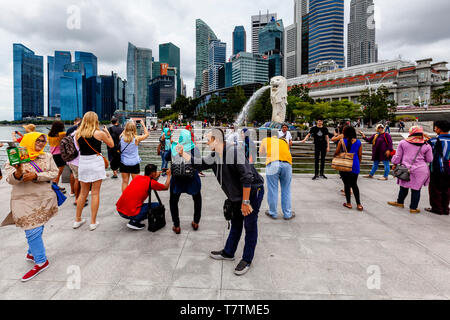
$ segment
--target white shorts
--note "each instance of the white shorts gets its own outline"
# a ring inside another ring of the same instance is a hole
[[[78,174],[80,182],[87,183],[91,183],[102,180],[106,179],[106,174],[105,165],[104,161],[102,157],[97,155],[93,155],[91,156],[80,156],[79,165],[79,170]]]

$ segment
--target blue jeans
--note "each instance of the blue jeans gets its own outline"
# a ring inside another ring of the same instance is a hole
[[[384,172],[384,177],[387,178],[389,177],[390,171],[390,161],[386,160],[387,161],[382,161],[384,166],[385,171]],[[379,167],[380,161],[376,160],[378,161],[374,161],[374,164],[371,172],[370,175],[371,176],[373,177],[377,171]]]
[[[167,155],[168,156],[170,152],[170,149],[169,151],[165,151],[161,153],[162,162],[161,169],[168,169],[168,161],[166,159]]]
[[[257,190],[252,190],[250,200],[253,211],[248,217],[244,217],[241,211],[241,203],[234,203],[233,217],[231,221],[231,230],[224,250],[227,255],[234,257],[236,252],[242,235],[243,228],[244,226],[246,234],[245,239],[245,243],[243,256],[243,260],[250,264],[251,264],[254,258],[258,235],[258,215],[264,196],[264,188],[262,187]]]
[[[36,264],[43,264],[47,261],[46,252],[43,241],[42,237],[44,229],[44,226],[30,230],[26,230],[25,232],[29,247],[28,254],[32,255]]]
[[[282,210],[285,218],[292,218],[291,180],[292,182],[292,167],[290,163],[277,161],[269,164],[266,169],[267,178],[268,194],[268,201],[270,214],[274,217],[278,216],[277,210],[278,206],[278,185],[280,181],[281,187],[281,192]]]
[[[120,216],[128,220],[130,220],[130,222],[140,223],[148,218],[149,205],[150,204],[146,203],[141,207],[141,209],[140,213],[136,216],[132,217],[127,216],[119,212]],[[151,206],[152,209],[158,206],[160,204],[158,203],[152,203]]]

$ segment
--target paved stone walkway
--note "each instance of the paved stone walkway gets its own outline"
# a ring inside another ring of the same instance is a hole
[[[223,248],[228,230],[222,215],[222,205],[225,198],[214,177],[203,178],[203,217],[200,230],[194,233],[190,227],[194,202],[185,195],[180,203],[183,232],[178,237],[171,232],[170,212],[167,212],[168,226],[157,234],[129,231],[124,220],[115,213],[114,206],[119,194],[120,181],[107,180],[103,185],[99,230],[89,232],[87,225],[76,231],[71,228],[75,210],[69,200],[61,209],[59,215],[46,226],[44,238],[51,267],[32,282],[24,284],[19,280],[32,266],[25,261],[26,243],[24,233],[14,227],[0,228],[0,299],[153,299],[188,299],[192,300],[221,299],[417,299],[450,299],[450,218],[426,214],[410,215],[408,210],[387,207],[386,201],[396,199],[397,187],[394,181],[384,182],[359,179],[365,213],[350,211],[342,207],[344,200],[338,191],[343,187],[337,175],[314,183],[309,176],[295,176],[293,182],[294,206],[298,217],[291,222],[273,221],[264,215],[268,203],[264,202],[259,224],[260,236],[254,263],[250,272],[243,277],[236,277],[233,272],[236,263],[215,261],[209,258],[209,251]],[[10,187],[3,180],[0,184],[0,218],[4,218],[9,210]],[[67,284],[71,275],[67,272],[79,268],[81,274],[81,289],[70,290]],[[422,209],[428,205],[428,194],[424,189],[421,205]],[[379,280],[379,289],[369,290],[368,283],[376,286]],[[168,193],[161,196],[168,208]],[[83,217],[90,216],[88,206]],[[242,254],[242,244],[237,253]]]

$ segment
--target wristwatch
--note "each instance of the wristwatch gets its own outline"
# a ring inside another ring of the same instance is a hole
[[[243,200],[242,204],[243,202],[243,205],[251,205],[251,204],[250,200]]]

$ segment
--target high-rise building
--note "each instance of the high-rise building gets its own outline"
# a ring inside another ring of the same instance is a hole
[[[149,82],[149,103],[150,109],[153,113],[157,113],[164,107],[168,105],[172,105],[176,100],[177,96],[175,83],[177,80],[175,76],[162,75],[153,79]]]
[[[201,91],[199,96],[202,95],[206,94],[209,90],[209,72],[206,68],[206,70],[203,70],[202,75],[202,84]]]
[[[47,64],[48,76],[47,80],[48,100],[48,117],[54,117],[60,113],[60,79],[64,73],[64,66],[71,63],[71,53],[67,51],[55,51],[54,56],[47,56]]]
[[[74,62],[65,66],[63,75],[60,79],[60,95],[61,119],[65,121],[72,121],[78,117],[82,117],[88,111],[94,111],[85,103],[87,102],[86,95],[86,87],[87,83],[85,75],[85,68],[83,62]]]
[[[301,39],[301,72],[300,70],[301,75],[308,74],[309,72],[309,13],[302,17]]]
[[[233,55],[237,54],[241,52],[246,52],[246,41],[247,41],[245,28],[242,26],[236,26],[233,32],[233,50],[232,48]]]
[[[294,24],[291,25],[285,28],[284,37],[284,62],[283,66],[284,70],[283,74],[288,79],[300,76],[302,74],[308,73],[307,70],[302,69],[302,65],[308,62],[308,42],[303,40],[306,35],[306,41],[308,38],[304,31],[309,31],[307,24],[308,20],[304,18],[307,17],[309,10],[309,0],[294,0]]]
[[[153,61],[152,64],[152,79],[153,79],[161,75],[160,73],[160,69],[161,63],[159,61]],[[154,60],[154,58],[152,59]]]
[[[329,61],[333,61],[341,68],[345,67],[344,46],[344,0],[310,0],[309,23],[309,73],[314,73],[317,65],[323,62]]]
[[[216,35],[206,23],[200,19],[196,19],[196,69],[195,88],[196,90],[194,98],[200,96],[202,91],[202,87],[205,85],[203,81],[203,71],[208,69],[209,57],[209,42],[212,40],[217,40]],[[208,84],[206,82],[206,87]]]
[[[232,86],[238,86],[240,85],[257,83],[266,84],[269,80],[268,73],[269,75],[269,64],[268,57],[263,55],[242,52],[232,57]]]
[[[225,88],[232,87],[233,79],[233,63],[231,62],[226,62],[225,65]]]
[[[277,20],[277,14],[275,13],[269,13],[269,11],[265,14],[261,14],[261,10],[259,14],[251,17],[252,33],[252,53],[254,53],[259,54],[260,50],[259,49],[259,34],[260,30],[264,28],[269,22],[273,20]]]
[[[43,77],[44,68],[43,63],[43,56],[38,56],[31,50],[21,44],[13,44],[13,74],[14,96],[14,120],[19,121],[27,117],[35,117],[44,115],[44,100]]]
[[[209,46],[209,56],[208,73],[209,71],[208,80],[208,91],[216,91],[219,87],[219,69],[223,67],[226,61],[226,43],[224,43],[219,40],[211,40]]]
[[[83,62],[83,64],[85,68],[85,72],[86,78],[88,78],[99,75],[98,74],[97,58],[94,54],[87,52],[80,52],[76,51],[75,54],[75,62]]]
[[[374,63],[378,62],[378,48],[376,42],[375,20],[373,19],[374,11],[374,4],[373,0],[352,0],[350,6],[350,21],[348,25],[348,41],[347,62],[347,66],[350,67],[358,65]]]
[[[152,49],[139,48],[130,43],[128,45],[127,68],[127,109],[129,111],[145,110],[148,109],[148,84],[152,77]]]
[[[269,79],[273,77],[283,75],[283,63],[284,41],[283,43],[284,28],[282,20],[277,20],[279,21],[271,20],[259,33],[259,53],[268,57],[269,63]]]
[[[182,89],[181,80],[181,67],[180,48],[172,43],[168,43],[164,44],[159,44],[159,57],[160,63],[166,63],[172,68],[176,68],[177,72],[177,96],[181,94]]]

